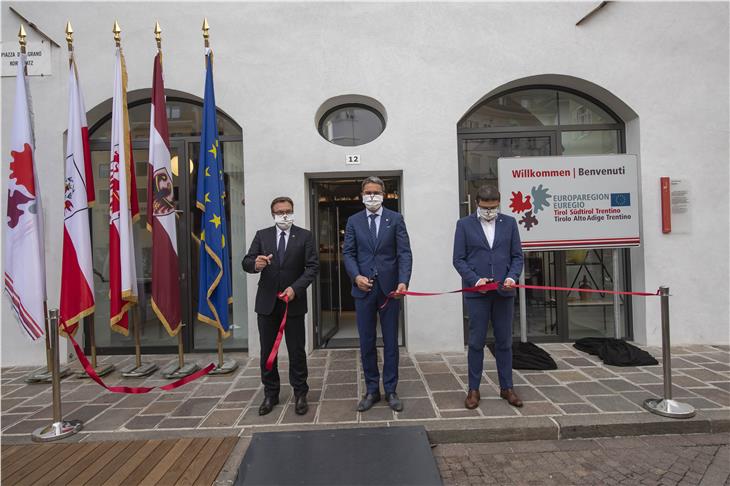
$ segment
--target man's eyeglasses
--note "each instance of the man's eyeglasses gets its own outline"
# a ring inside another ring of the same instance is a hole
[[[281,216],[289,216],[293,215],[293,211],[289,210],[285,210],[287,211],[277,211],[273,212],[274,215]]]

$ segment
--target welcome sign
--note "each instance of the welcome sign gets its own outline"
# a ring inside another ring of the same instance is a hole
[[[523,249],[530,250],[623,247],[638,246],[640,242],[639,229],[638,180],[636,156],[632,155],[598,155],[587,156],[513,157],[498,159],[499,188],[502,198],[502,212],[515,218],[518,223]]]

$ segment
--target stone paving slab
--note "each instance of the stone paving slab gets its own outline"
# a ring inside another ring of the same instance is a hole
[[[260,417],[257,412],[263,393],[259,378],[259,360],[244,353],[230,353],[227,357],[238,360],[240,367],[231,375],[207,376],[170,392],[155,391],[142,395],[120,395],[111,393],[86,380],[70,377],[62,380],[63,418],[84,420],[85,428],[77,440],[101,440],[108,437],[145,438],[199,437],[223,434],[247,437],[257,430],[289,430],[383,425],[390,426],[423,424],[434,442],[489,442],[503,440],[548,439],[646,434],[720,431],[730,429],[730,369],[730,349],[726,346],[688,346],[673,348],[673,397],[697,407],[697,416],[689,420],[672,420],[650,414],[641,407],[644,399],[662,394],[662,366],[620,368],[605,365],[597,358],[581,352],[566,343],[542,344],[558,361],[558,371],[514,371],[515,388],[526,403],[522,409],[513,408],[499,398],[494,358],[487,351],[481,388],[482,402],[476,410],[466,410],[463,405],[467,386],[466,353],[409,354],[402,348],[399,391],[405,405],[404,412],[393,413],[383,401],[366,413],[356,412],[356,405],[365,388],[357,349],[317,350],[309,356],[310,412],[302,418],[294,413],[286,359],[280,361],[282,384],[280,403],[270,415]],[[24,378],[33,368],[2,368],[0,375],[0,424],[3,442],[28,443],[30,431],[49,422],[51,415],[50,385],[25,385]],[[136,386],[158,386],[169,382],[157,374],[144,379],[123,379],[118,370],[104,378],[108,383]],[[133,360],[131,356],[102,356],[100,360],[120,366]],[[145,360],[165,365],[174,362],[176,357],[145,355]],[[188,355],[188,360],[204,364],[217,359],[211,354]],[[648,347],[648,351],[661,362],[660,349]]]

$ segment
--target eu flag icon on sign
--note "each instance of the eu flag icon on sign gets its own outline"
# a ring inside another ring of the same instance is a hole
[[[209,49],[206,53],[206,74],[199,162],[198,169],[196,205],[202,212],[201,224],[198,293],[198,319],[219,329],[226,338],[229,334],[229,318],[228,305],[232,299],[232,292],[228,237],[225,206],[226,198],[221,147],[218,138],[212,67],[212,53]]]
[[[631,206],[630,197],[630,193],[611,193],[611,207],[624,206]]]

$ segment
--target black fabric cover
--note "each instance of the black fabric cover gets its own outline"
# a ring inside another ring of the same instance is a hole
[[[512,369],[531,370],[553,370],[557,369],[557,365],[551,356],[546,351],[534,344],[529,342],[514,342],[512,348],[513,358]],[[495,347],[494,343],[488,343],[487,346],[493,356],[495,353]]]
[[[658,365],[658,361],[647,352],[629,343],[622,339],[608,338],[592,337],[579,339],[574,343],[574,347],[581,351],[597,356],[602,359],[605,364],[616,366],[647,366]]]

